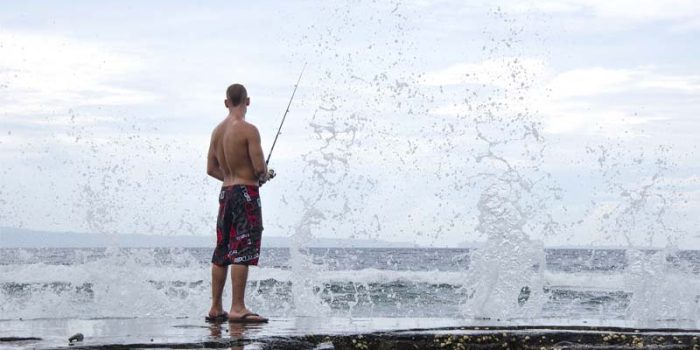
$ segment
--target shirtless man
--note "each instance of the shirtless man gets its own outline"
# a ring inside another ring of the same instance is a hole
[[[254,125],[246,121],[245,117],[250,100],[244,85],[234,84],[227,88],[225,104],[229,111],[228,115],[213,131],[208,155],[207,174],[223,182],[219,198],[219,208],[217,224],[217,244],[212,259],[212,304],[206,320],[211,322],[222,321],[254,323],[268,322],[267,319],[247,309],[244,300],[249,265],[257,265],[260,251],[261,235],[263,230],[259,187],[271,178],[274,172],[268,171],[261,146],[260,134]],[[232,291],[232,304],[228,314],[223,310],[222,295],[228,271],[228,265],[233,265],[231,269]]]

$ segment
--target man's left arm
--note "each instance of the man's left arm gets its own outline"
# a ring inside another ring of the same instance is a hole
[[[216,156],[215,141],[215,137],[216,129],[212,134],[207,160],[207,174],[223,182],[224,180],[224,174],[220,166],[220,164]]]

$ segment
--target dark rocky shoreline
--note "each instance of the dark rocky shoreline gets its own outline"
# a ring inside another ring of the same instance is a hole
[[[461,349],[650,349],[687,349],[700,350],[700,330],[674,329],[641,329],[606,327],[523,327],[457,327],[376,332],[357,334],[332,334],[247,337],[234,336],[212,340],[173,342],[152,341],[146,342],[129,342],[127,338],[121,344],[89,344],[77,343],[48,349],[93,349],[110,350],[133,349],[157,349],[229,348],[238,350],[253,349],[308,350],[314,349],[323,350],[351,350]],[[0,345],[11,345],[31,348],[36,347],[38,338],[5,337],[0,340]]]

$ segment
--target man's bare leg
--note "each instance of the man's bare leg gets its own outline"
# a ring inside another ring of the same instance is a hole
[[[224,313],[222,302],[222,296],[226,281],[227,274],[228,270],[228,266],[220,266],[212,263],[211,275],[212,273],[212,303],[211,308],[209,312],[209,317],[214,317],[220,315]]]
[[[251,312],[250,310],[246,308],[245,301],[245,292],[247,281],[249,267],[246,265],[240,265],[234,264],[231,269],[232,289],[232,303],[229,315],[229,319],[239,319],[244,315]],[[265,318],[258,316],[249,316],[245,319],[249,321],[262,320]]]

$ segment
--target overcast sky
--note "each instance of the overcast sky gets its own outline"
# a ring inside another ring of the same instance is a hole
[[[208,140],[212,128],[227,114],[223,104],[225,88],[236,81],[246,85],[252,100],[247,119],[259,127],[267,154],[301,67],[309,62],[270,164],[280,175],[263,189],[265,235],[288,236],[307,228],[315,236],[373,238],[449,247],[464,241],[481,241],[498,234],[484,227],[494,216],[518,220],[494,221],[550,245],[575,244],[700,247],[700,183],[697,135],[700,131],[700,4],[696,1],[636,1],[554,0],[549,1],[324,1],[190,2],[180,1],[17,1],[0,3],[0,225],[52,231],[213,235],[219,183],[205,175]]]

